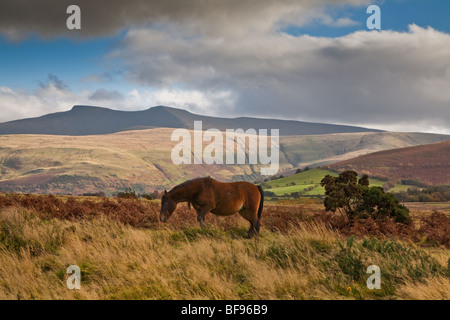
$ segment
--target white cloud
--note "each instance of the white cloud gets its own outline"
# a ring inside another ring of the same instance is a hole
[[[70,109],[73,104],[96,105],[125,110],[140,110],[156,105],[167,105],[209,115],[232,116],[245,115],[358,125],[401,131],[448,132],[450,123],[450,35],[432,29],[411,25],[409,32],[380,31],[359,31],[340,38],[329,38],[305,36],[296,37],[281,33],[257,34],[252,37],[217,38],[197,35],[171,28],[130,30],[112,56],[125,64],[125,78],[148,89],[131,90],[127,92],[109,91],[101,88],[74,93],[57,76],[52,76],[33,93],[2,87],[0,91],[0,105],[3,110],[0,121],[4,121]]]
[[[358,22],[351,19],[352,18],[345,17],[343,18],[338,18],[332,25],[339,27],[341,27],[354,26],[359,24]]]
[[[16,90],[6,87],[0,87],[0,105],[2,112],[0,115],[0,121],[4,121],[37,116],[47,113],[66,110],[68,107],[68,101],[76,101],[75,95],[69,91],[59,89],[52,84],[45,88],[39,88],[33,95],[23,90]]]
[[[408,32],[380,31],[360,31],[338,38],[331,38],[304,36],[297,37],[275,32],[255,34],[251,37],[216,38],[191,34],[185,30],[167,29],[139,29],[129,31],[120,49],[115,51],[116,56],[125,62],[128,79],[136,83],[164,89],[181,85],[194,92],[228,92],[235,102],[233,108],[228,102],[217,109],[227,109],[229,114],[243,114],[315,121],[370,125],[381,128],[401,123],[411,124],[421,119],[423,125],[417,127],[416,131],[428,131],[427,128],[450,128],[450,97],[448,89],[450,85],[450,35],[432,29],[411,25]],[[397,125],[398,130],[411,126]]]
[[[77,93],[71,91],[67,88],[58,87],[51,83],[39,88],[34,93],[29,93],[23,90],[17,90],[7,87],[0,87],[0,106],[3,111],[0,116],[0,122],[2,122],[24,118],[35,117],[50,113],[70,110],[73,105],[93,105],[111,108],[121,110],[141,110],[158,105],[162,105],[181,108],[200,113],[205,113],[219,110],[215,109],[225,105],[230,108],[234,103],[234,99],[231,93],[226,91],[210,92],[206,92],[195,90],[168,89],[154,90],[140,90],[134,89],[124,94],[122,94],[115,90],[98,89],[93,92],[89,90],[82,91]]]

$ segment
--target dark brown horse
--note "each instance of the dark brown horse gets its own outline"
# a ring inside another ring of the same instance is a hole
[[[165,190],[161,200],[160,220],[165,223],[171,215],[179,202],[188,202],[189,206],[192,205],[197,213],[197,219],[202,227],[205,227],[205,216],[209,212],[219,216],[229,216],[238,213],[250,223],[250,228],[247,235],[250,239],[254,234],[259,235],[261,213],[263,208],[263,192],[261,187],[245,181],[226,183],[219,182],[209,177],[204,178],[199,178],[187,181],[175,187],[168,192]]]

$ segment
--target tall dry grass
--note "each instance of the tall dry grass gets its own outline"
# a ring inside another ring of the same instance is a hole
[[[442,248],[420,248],[394,239],[360,238],[347,237],[320,222],[310,221],[298,222],[282,230],[266,228],[262,230],[260,239],[247,240],[243,238],[248,226],[242,218],[232,222],[222,220],[205,229],[187,225],[183,227],[167,225],[150,228],[138,228],[110,216],[101,215],[88,219],[57,219],[36,214],[33,210],[11,206],[0,209],[0,298],[5,299],[448,299],[449,264],[449,250]],[[382,290],[367,290],[365,269],[372,264],[380,266],[382,273]],[[81,274],[81,290],[69,290],[66,285],[66,268],[72,264],[80,266]]]

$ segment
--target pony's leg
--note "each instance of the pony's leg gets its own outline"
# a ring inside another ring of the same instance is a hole
[[[250,223],[250,227],[247,233],[246,238],[251,238],[256,235],[257,236],[259,236],[259,225],[257,216],[257,212],[253,210],[243,209],[245,210],[239,211],[240,215]]]
[[[249,229],[247,233],[246,238],[249,239],[253,237],[255,235],[259,236],[259,234],[256,230],[256,229],[253,224],[252,224]]]
[[[202,228],[206,228],[205,219],[206,214],[210,211],[208,210],[197,210],[197,220]]]

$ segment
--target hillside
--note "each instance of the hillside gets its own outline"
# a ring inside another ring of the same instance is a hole
[[[44,135],[8,135],[0,136],[0,190],[43,193],[68,193],[78,194],[88,192],[102,191],[110,193],[130,187],[140,192],[147,192],[156,188],[161,189],[195,177],[212,174],[219,179],[224,180],[251,178],[256,176],[255,170],[259,171],[257,166],[217,165],[200,164],[196,165],[174,165],[171,159],[171,150],[177,143],[170,140],[173,129],[163,128],[122,132],[105,135],[79,136]]]
[[[122,111],[90,106],[74,106],[70,111],[54,113],[35,118],[24,119],[0,123],[0,135],[11,134],[39,134],[62,135],[97,135],[139,129],[146,129],[159,127],[164,128],[180,128],[193,129],[194,121],[203,121],[203,129],[215,128],[220,130],[241,128],[245,130],[250,128],[257,129],[280,129],[280,135],[306,135],[359,132],[381,132],[377,130],[351,126],[304,122],[300,121],[254,118],[248,117],[224,118],[205,116],[191,113],[185,110],[161,106],[155,107],[140,111]]]
[[[352,159],[336,163],[328,166],[330,168],[336,170],[353,169],[361,173],[366,173],[370,175],[387,178],[392,181],[401,180],[416,180],[429,185],[446,185],[450,184],[450,139],[442,142],[418,146],[382,151],[365,155]]]
[[[257,165],[211,165],[203,164],[175,166],[171,160],[171,151],[176,143],[170,139],[173,129],[165,128],[137,130],[104,135],[78,136],[46,135],[0,135],[0,191],[9,191],[33,193],[68,193],[77,194],[102,191],[108,194],[131,187],[138,192],[148,192],[158,189],[169,188],[184,181],[195,177],[209,175],[221,181],[244,180],[252,181],[263,178]],[[280,173],[295,169],[305,163],[320,163],[332,158],[347,159],[359,153],[363,154],[382,148],[391,148],[395,145],[416,145],[422,143],[439,141],[450,138],[444,135],[399,133],[351,133],[345,134],[284,136],[280,137]]]
[[[446,135],[415,133],[384,132],[382,133],[368,133],[334,134],[307,136],[300,138],[295,136],[285,137],[282,141],[281,147],[286,155],[288,155],[288,161],[295,167],[318,166],[337,162],[353,158],[378,151],[428,144],[448,140],[450,136]]]

